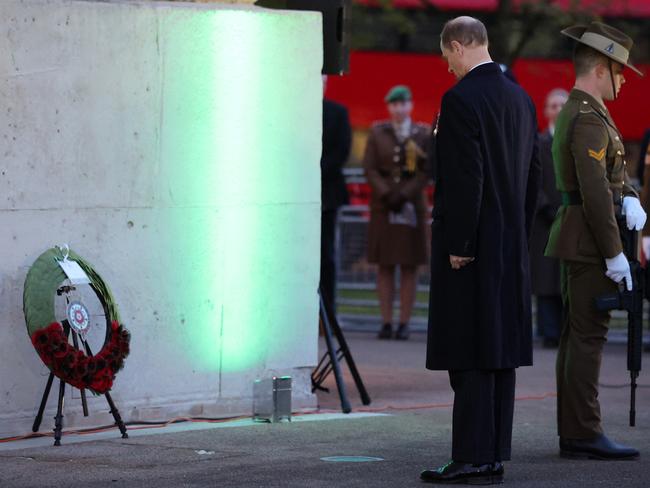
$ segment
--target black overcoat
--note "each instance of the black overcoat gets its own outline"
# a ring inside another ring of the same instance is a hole
[[[347,110],[344,106],[324,98],[323,105],[323,122],[321,168],[321,199],[323,211],[335,210],[339,207],[348,203],[349,199],[342,168],[347,161],[350,153],[351,143],[351,129]]]
[[[505,77],[496,63],[489,63],[474,68],[443,96],[436,138],[437,183],[432,228],[431,285],[426,368],[441,370],[501,369],[532,364],[531,302],[528,245],[539,185],[540,167],[536,146],[537,126],[534,105],[523,89]],[[476,258],[473,262],[458,270],[451,270],[449,254]]]
[[[560,264],[558,259],[544,256],[544,252],[549,235],[551,226],[555,218],[558,209],[562,203],[561,195],[556,185],[552,153],[552,136],[548,130],[539,136],[539,154],[542,170],[540,193],[538,199],[537,210],[530,242],[531,281],[533,294],[541,296],[557,296],[561,295],[560,284]]]

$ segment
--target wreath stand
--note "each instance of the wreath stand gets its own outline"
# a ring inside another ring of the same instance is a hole
[[[54,439],[54,446],[60,446],[63,426],[63,410],[65,401],[64,397],[66,383],[61,378],[59,388],[57,412],[55,418]],[[53,372],[50,372],[49,376],[34,423],[32,427],[32,432],[38,432],[41,424],[43,415],[55,376]],[[83,345],[86,355],[91,356],[92,352],[88,343],[74,330],[70,326],[67,320],[63,320],[62,323],[66,337],[72,336],[74,347],[80,350],[79,343]],[[108,403],[109,407],[115,421],[115,425],[119,428],[123,438],[128,438],[127,429],[113,400],[109,392],[103,393]],[[89,415],[85,389],[79,389],[81,397],[84,418]]]
[[[57,413],[55,417],[54,442],[54,446],[60,446],[61,442],[63,423],[63,414],[65,387],[66,383],[60,379]],[[39,429],[55,375],[51,371],[49,376],[36,418],[32,427],[32,431],[36,433]],[[128,438],[127,429],[113,400],[109,392],[104,394],[110,408],[110,412],[113,416],[123,438]],[[85,389],[80,389],[81,398],[84,417],[89,416]],[[66,336],[69,336],[70,330],[70,325],[64,320],[64,329]],[[78,344],[77,333],[72,330],[74,346],[78,348]],[[82,340],[87,354],[92,355],[88,344]]]

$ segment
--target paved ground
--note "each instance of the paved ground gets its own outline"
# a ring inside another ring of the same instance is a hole
[[[245,423],[211,425],[209,430],[185,430],[188,426],[176,426],[173,433],[152,435],[142,430],[125,441],[113,433],[79,444],[68,443],[60,448],[44,447],[0,451],[0,487],[81,486],[203,487],[408,487],[427,486],[418,481],[419,470],[447,462],[450,450],[451,396],[445,373],[427,372],[423,367],[425,347],[423,334],[417,334],[407,343],[377,341],[368,333],[348,333],[348,339],[373,401],[370,407],[363,407],[353,391],[351,397],[357,414],[350,416],[308,415],[296,418],[294,422],[269,425]],[[540,349],[535,350],[536,366],[519,370],[512,462],[506,464],[506,484],[516,487],[650,486],[650,376],[642,373],[638,401],[637,428],[628,428],[628,394],[624,346],[608,345],[603,366],[601,395],[605,427],[610,436],[642,449],[642,460],[630,462],[569,461],[558,458],[554,422],[555,408],[553,370],[554,352]],[[330,463],[320,459],[328,456],[373,456],[384,460],[365,463]],[[319,395],[323,412],[334,412],[338,407],[338,397],[334,393]],[[206,427],[194,424],[188,427]]]

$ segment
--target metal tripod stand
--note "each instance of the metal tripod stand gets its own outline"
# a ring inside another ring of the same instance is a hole
[[[311,376],[312,386],[312,393],[317,390],[329,392],[329,389],[321,386],[330,373],[334,373],[343,413],[350,413],[352,409],[348,397],[341,370],[341,360],[345,359],[362,401],[363,405],[369,405],[371,401],[357,368],[338,321],[333,311],[332,303],[319,288],[319,317],[327,345],[327,349]],[[338,349],[334,344],[335,338],[338,344]]]
[[[54,446],[60,446],[63,426],[63,411],[65,400],[65,382],[60,379],[57,412],[55,418],[54,439]],[[55,376],[53,372],[50,372],[46,386],[32,429],[33,432],[37,432],[41,424],[43,415]],[[128,438],[127,429],[113,400],[109,392],[104,393],[112,415],[122,435],[122,438]],[[77,331],[72,330],[66,319],[62,321],[64,332],[67,338],[72,332],[72,337],[75,348],[79,349],[79,340],[82,343],[86,354],[91,357],[92,352],[87,342],[82,337],[78,337]],[[80,389],[83,412],[85,417],[89,416],[85,389]]]

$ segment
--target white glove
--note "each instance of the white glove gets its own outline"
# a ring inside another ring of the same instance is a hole
[[[614,281],[614,282],[619,283],[625,278],[627,290],[631,291],[633,287],[631,274],[628,260],[622,252],[612,259],[605,259],[607,268],[606,276]]]
[[[635,230],[639,231],[643,229],[647,218],[646,212],[642,208],[638,198],[628,196],[623,198],[622,209],[622,214],[626,216],[626,222],[629,230]]]
[[[646,260],[650,261],[650,236],[646,236],[642,238],[642,247]]]

